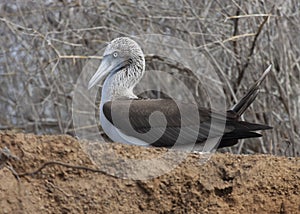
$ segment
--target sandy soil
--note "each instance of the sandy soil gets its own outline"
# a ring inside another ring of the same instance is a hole
[[[300,158],[277,157],[268,155],[252,155],[246,156],[226,154],[216,154],[205,164],[199,164],[199,154],[190,154],[185,161],[169,173],[153,179],[142,181],[123,179],[110,176],[104,173],[88,170],[97,168],[88,157],[77,140],[69,136],[58,135],[54,136],[38,136],[31,134],[27,134],[8,132],[0,132],[1,150],[6,146],[19,160],[10,157],[7,161],[4,154],[0,157],[0,213],[142,213],[278,213],[300,213]],[[160,151],[159,149],[147,149],[133,146],[114,144],[113,149],[129,157],[142,154],[153,153]],[[36,170],[45,163],[44,168],[32,174]],[[18,179],[16,173],[20,175]]]

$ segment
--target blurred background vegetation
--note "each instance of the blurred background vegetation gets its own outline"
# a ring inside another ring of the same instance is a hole
[[[274,130],[264,132],[262,139],[247,140],[234,147],[224,150],[236,153],[265,153],[290,156],[299,156],[300,152],[300,35],[300,2],[296,0],[255,0],[251,1],[231,0],[170,0],[166,1],[154,0],[125,0],[105,1],[88,0],[32,1],[2,0],[0,4],[0,45],[1,49],[0,66],[1,85],[0,92],[0,130],[14,129],[39,134],[53,134],[64,133],[74,135],[72,124],[72,98],[74,85],[84,66],[91,58],[98,56],[97,52],[104,47],[108,41],[120,36],[133,36],[148,33],[169,35],[183,40],[194,46],[209,59],[221,81],[230,83],[223,86],[230,107],[234,102],[233,93],[237,98],[241,97],[269,64],[273,64],[272,72],[267,79],[256,101],[245,114],[247,121],[270,124]]]

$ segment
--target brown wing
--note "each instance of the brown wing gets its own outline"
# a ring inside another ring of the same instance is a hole
[[[103,107],[103,112],[105,116],[110,122],[124,133],[128,135],[136,137],[150,143],[155,146],[163,146],[167,147],[172,146],[177,141],[180,133],[182,143],[193,143],[196,141],[199,143],[204,142],[208,136],[213,137],[223,136],[224,140],[252,137],[257,137],[261,135],[249,131],[264,129],[261,125],[254,124],[238,121],[236,116],[233,112],[223,113],[215,112],[208,109],[202,108],[194,104],[188,104],[175,101],[171,99],[151,99],[149,100],[117,100],[105,103]]]
[[[171,127],[194,126],[198,126],[202,124],[210,123],[212,116],[217,123],[218,124],[223,124],[227,120],[237,120],[233,113],[228,115],[225,114],[214,112],[208,109],[199,107],[194,104],[189,104],[175,101],[171,99],[152,99],[148,100],[116,100],[112,102],[111,101],[104,104],[103,109],[104,114],[110,122],[120,129],[124,129],[130,122],[131,126],[137,131],[151,128],[149,120],[152,118],[152,124],[156,127]]]

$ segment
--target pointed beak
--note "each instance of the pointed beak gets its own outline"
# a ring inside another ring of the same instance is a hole
[[[99,82],[102,84],[103,82],[109,74],[113,74],[115,73],[129,64],[129,61],[125,58],[119,57],[115,59],[110,55],[106,55],[108,56],[104,56],[102,61],[98,69],[91,79],[90,80],[88,84],[88,89],[90,89]]]
[[[99,82],[101,82],[101,86],[104,80],[108,75],[112,69],[113,67],[112,63],[108,62],[111,61],[105,57],[104,57],[98,69],[94,75],[93,75],[88,84],[88,90],[89,90],[95,85]]]

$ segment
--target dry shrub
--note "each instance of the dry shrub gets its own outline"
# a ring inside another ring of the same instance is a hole
[[[0,73],[1,77],[0,100],[1,117],[0,115],[0,129],[18,129],[36,133],[73,133],[71,110],[73,86],[85,63],[104,47],[106,42],[118,36],[131,36],[146,33],[154,33],[175,36],[199,48],[199,52],[206,55],[223,81],[228,103],[233,104],[235,97],[239,98],[270,63],[274,65],[271,74],[265,83],[258,98],[245,115],[246,120],[261,123],[266,123],[274,126],[274,130],[264,132],[264,137],[260,139],[248,140],[229,150],[236,153],[250,153],[257,152],[291,156],[299,156],[300,84],[300,38],[299,33],[300,19],[297,1],[290,0],[266,1],[220,1],[187,1],[183,0],[169,1],[137,1],[132,0],[110,1],[90,1],[86,0],[76,1],[69,0],[27,1],[6,0],[0,3],[1,18],[0,22],[1,44]]]

